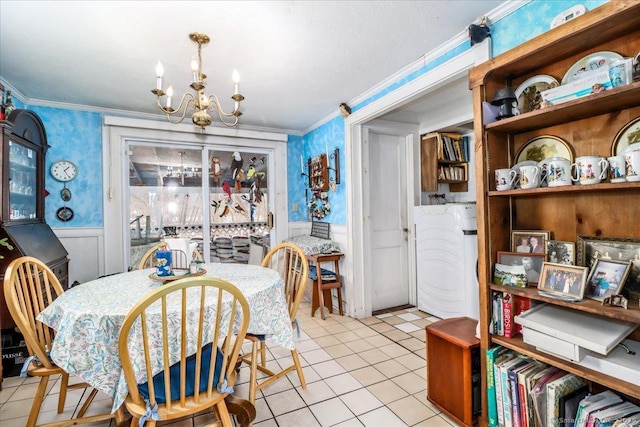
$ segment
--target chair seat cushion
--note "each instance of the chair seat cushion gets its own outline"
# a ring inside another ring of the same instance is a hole
[[[336,277],[335,272],[322,268],[321,269],[322,280],[334,280]],[[309,268],[309,278],[312,280],[317,280],[317,269],[315,265],[310,265]]]
[[[210,343],[203,347],[202,354],[200,377],[200,392],[207,390],[212,351],[212,344]],[[186,358],[186,373],[185,396],[194,396],[196,361],[196,353]],[[170,376],[171,386],[170,393],[172,402],[180,398],[180,363],[178,362],[170,367]],[[153,376],[153,382],[156,400],[159,405],[167,401],[164,383],[164,370]],[[214,386],[217,386],[220,376],[223,358],[223,354],[221,350],[216,347],[217,354],[214,372]],[[139,392],[144,399],[149,401],[149,386],[147,382],[138,385]]]

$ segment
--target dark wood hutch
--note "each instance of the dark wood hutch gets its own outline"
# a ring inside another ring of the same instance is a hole
[[[0,156],[0,198],[2,202],[0,213],[0,283],[4,284],[4,276],[7,266],[14,260],[22,256],[33,256],[45,262],[58,278],[65,290],[68,286],[68,254],[64,247],[44,219],[45,179],[45,155],[48,148],[46,133],[42,121],[33,111],[18,109],[11,112],[8,118],[0,122],[2,133]],[[0,294],[0,328],[5,331],[16,326],[7,308],[3,290]],[[2,379],[2,368],[0,364],[0,382]]]

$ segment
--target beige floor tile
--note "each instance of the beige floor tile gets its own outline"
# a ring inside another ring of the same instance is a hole
[[[340,375],[335,376],[325,379],[325,381],[334,392],[338,395],[344,394],[364,387],[355,378],[348,373],[345,373]]]
[[[421,318],[417,320],[413,320],[412,323],[417,326],[419,326],[424,332],[425,327],[431,324],[432,322],[423,317],[421,317]]]
[[[363,388],[341,395],[340,398],[347,406],[351,411],[357,415],[360,415],[383,406],[385,405],[373,395],[370,391],[365,388]]]
[[[352,354],[350,355],[335,359],[346,371],[350,371],[364,367],[369,365],[370,363],[363,359],[360,355],[356,354]]]
[[[398,344],[390,341],[390,344],[378,347],[380,351],[392,358],[400,357],[411,353],[411,352]]]
[[[420,331],[415,331],[408,334],[415,338],[422,341],[423,342],[425,342],[426,336],[426,334],[424,330],[418,330]]]
[[[394,342],[397,342],[406,339],[410,338],[412,336],[407,333],[398,329],[397,329],[389,331],[383,332],[384,337],[385,336]]]
[[[339,333],[334,335],[337,339],[344,343],[355,341],[361,339],[361,337],[356,334],[355,333],[350,331],[346,331],[346,332]]]
[[[436,415],[436,414],[412,396],[408,396],[404,398],[393,402],[388,405],[388,408],[392,410],[392,411],[408,425],[413,425]]]
[[[363,425],[357,418],[353,418],[340,423],[335,425],[334,427],[363,427]]]
[[[403,355],[394,359],[411,370],[417,369],[426,366],[426,362],[424,358],[418,356],[412,353]]]
[[[402,323],[395,325],[396,327],[404,332],[408,333],[418,331],[422,331],[422,328],[410,322],[405,322],[407,323]]]
[[[370,364],[374,364],[390,359],[390,356],[389,356],[378,349],[374,347],[373,349],[358,353],[362,358]]]
[[[379,382],[387,380],[386,376],[372,366],[368,366],[363,368],[352,371],[349,373],[356,379],[364,386],[368,386]]]
[[[297,392],[294,389],[264,397],[268,405],[274,415],[276,416],[302,408],[306,406],[305,403]]]
[[[382,402],[386,405],[392,402],[408,396],[408,393],[396,384],[390,380],[388,380],[368,386],[367,389],[373,394]]]
[[[335,337],[330,335],[327,336],[324,336],[316,338],[315,339],[316,342],[323,348],[343,343]]]
[[[362,415],[363,416],[358,417],[363,424],[368,427],[403,427],[408,426],[389,409],[385,407],[382,407],[375,410]]]
[[[318,328],[305,329],[305,333],[310,337],[314,339],[325,336],[330,335],[330,334],[325,328],[321,327],[316,327]]]
[[[273,415],[265,399],[263,398],[256,398],[255,405],[256,413],[256,417],[254,420],[254,424],[260,423],[265,420],[272,419]]]
[[[412,427],[443,427],[460,426],[456,423],[452,424],[447,421],[442,417],[436,415],[421,422]]]
[[[306,352],[302,355],[309,365],[311,365],[333,359],[331,355],[323,349],[319,349]]]
[[[406,312],[396,315],[399,317],[408,322],[412,322],[416,320],[420,320],[422,318],[421,317],[412,312],[410,312],[404,311]]]
[[[359,321],[366,325],[371,325],[379,323],[383,322],[382,321],[382,320],[376,317],[367,317],[369,318],[359,319]]]
[[[306,366],[302,369],[306,384],[309,384],[318,381],[322,379],[318,373],[310,366]],[[295,388],[299,388],[301,384],[296,371],[296,375],[289,375],[289,379]]]
[[[321,349],[322,347],[312,339],[307,339],[307,340],[296,342],[295,346],[297,351],[300,353],[302,353],[313,350]]]
[[[326,351],[335,359],[349,355],[354,353],[354,350],[351,349],[348,344],[341,343],[336,345],[330,346],[325,348],[325,352]]]
[[[399,341],[398,345],[411,351],[415,353],[423,353],[426,348],[425,342],[418,339],[414,337],[412,337],[405,340]]]
[[[363,327],[365,328],[354,329],[353,331],[354,333],[362,338],[366,338],[378,335],[378,332],[368,327]]]
[[[406,321],[396,316],[392,316],[381,319],[384,321],[384,322],[390,325],[395,325],[403,323],[406,323]]]
[[[388,345],[394,343],[393,341],[382,335],[377,335],[379,336],[374,336],[367,338],[367,342],[373,346],[371,347],[376,347],[376,348]]]
[[[3,403],[7,402],[10,397],[18,388],[16,387],[8,387],[4,386],[2,390],[0,390],[0,404],[5,404]]]
[[[346,370],[334,360],[330,360],[325,362],[319,363],[313,366],[313,368],[320,376],[320,377],[325,379],[333,376],[341,374],[346,373]]]
[[[396,376],[402,375],[410,371],[398,362],[392,359],[373,365],[373,366],[389,378],[398,377]]]
[[[294,375],[297,376],[297,373],[293,372],[283,377],[280,378],[276,381],[261,389],[262,392],[265,397],[278,393],[293,389],[294,387],[291,381],[290,382],[290,377]]]
[[[253,426],[260,427],[278,427],[278,425],[273,417],[270,419],[269,419],[259,423],[254,423]]]
[[[424,390],[426,393],[426,381],[421,377],[412,372],[407,373],[391,379],[392,381],[398,385],[410,394],[414,394]]]
[[[310,409],[323,427],[328,427],[353,418],[355,414],[352,413],[348,408],[338,397],[309,406]]]
[[[315,417],[309,408],[305,407],[276,417],[277,424],[283,426],[302,426],[309,427],[320,426],[320,424]]]
[[[385,322],[381,322],[381,323],[374,324],[370,326],[372,329],[376,331],[381,333],[393,330],[395,330],[394,326],[390,324]]]
[[[334,335],[340,333],[349,331],[349,328],[346,327],[342,324],[337,324],[323,327],[329,332],[329,333]]]
[[[306,390],[297,390],[307,405],[310,405],[333,398],[337,396],[336,394],[323,379],[314,383],[308,385]]]
[[[369,340],[359,339],[360,340],[351,341],[344,344],[347,346],[356,353],[359,353],[374,348],[374,344],[368,341]]]

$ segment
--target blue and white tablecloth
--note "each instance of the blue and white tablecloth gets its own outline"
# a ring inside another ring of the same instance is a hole
[[[95,388],[114,398],[113,413],[122,404],[128,392],[118,351],[118,340],[120,328],[129,310],[149,292],[163,285],[149,277],[155,269],[145,269],[109,276],[79,285],[65,292],[40,314],[38,319],[57,331],[50,355],[53,361],[64,370],[81,378]],[[295,348],[291,323],[283,290],[283,280],[276,271],[254,265],[213,263],[202,265],[207,271],[206,276],[217,277],[232,283],[242,291],[250,306],[250,322],[247,332],[266,335],[269,342],[291,350]]]
[[[335,252],[341,252],[338,244],[331,240],[316,237],[308,235],[298,235],[285,240],[287,242],[296,243],[308,257],[310,255],[325,254]]]

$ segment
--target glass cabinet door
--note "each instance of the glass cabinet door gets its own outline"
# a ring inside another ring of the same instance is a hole
[[[15,141],[9,141],[9,203],[10,207],[9,216],[10,220],[33,219],[37,218],[37,200],[36,196],[37,182],[37,152]]]

